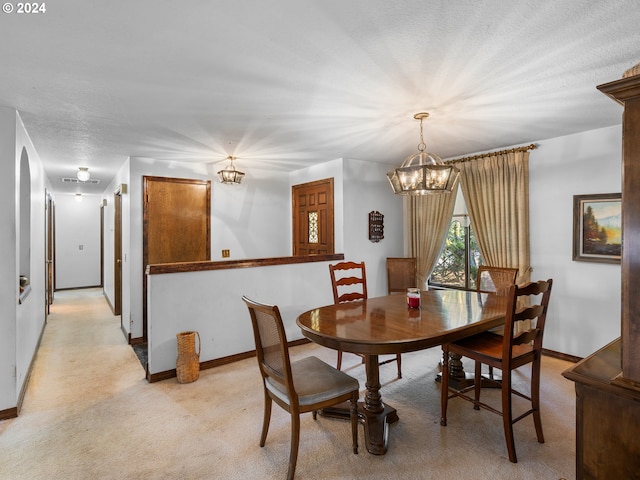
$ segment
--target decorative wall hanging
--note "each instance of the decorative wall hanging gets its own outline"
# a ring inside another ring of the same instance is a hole
[[[573,261],[579,261],[609,263],[621,263],[622,239],[621,193],[574,195],[574,208]]]
[[[376,243],[380,241],[380,240],[384,238],[384,227],[383,223],[384,215],[377,211],[373,211],[369,213],[369,241]]]

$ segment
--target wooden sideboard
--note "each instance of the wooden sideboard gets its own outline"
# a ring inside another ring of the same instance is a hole
[[[616,384],[621,374],[621,340],[618,339],[578,363],[563,373],[565,377],[575,382],[576,396],[576,478],[588,480],[603,479],[627,480],[640,479],[640,391]]]

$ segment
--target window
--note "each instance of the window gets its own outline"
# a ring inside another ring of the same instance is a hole
[[[467,215],[454,215],[452,219],[442,252],[428,282],[432,285],[464,289],[475,289],[476,278],[478,266],[482,263],[482,257],[474,235]]]

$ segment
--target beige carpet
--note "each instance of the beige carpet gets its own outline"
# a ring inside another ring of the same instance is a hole
[[[289,416],[275,405],[266,447],[259,447],[263,400],[256,358],[201,372],[199,380],[190,384],[178,384],[175,379],[148,385],[144,372],[131,347],[126,344],[120,329],[119,317],[113,317],[99,289],[59,292],[55,299],[19,418],[0,422],[0,479],[243,479],[278,479],[286,476],[289,447]],[[459,399],[451,400],[448,427],[440,427],[439,384],[434,383],[440,352],[439,348],[403,355],[403,379],[395,380],[396,364],[381,366],[382,398],[398,409],[400,421],[390,426],[390,446],[386,456],[371,456],[362,446],[360,455],[351,454],[349,422],[303,415],[300,448],[296,479],[544,479],[575,478],[575,398],[573,384],[560,376],[569,363],[549,358],[544,358],[542,390],[545,444],[537,443],[531,416],[514,426],[519,464],[509,463],[500,418],[490,412],[473,410],[472,405]],[[313,354],[333,364],[336,352],[311,344],[292,348],[293,358]],[[358,357],[345,354],[346,369],[364,385],[364,370]],[[482,395],[499,400],[498,391],[485,390]],[[516,374],[516,382],[529,376],[529,369]],[[249,316],[228,321],[249,321]]]

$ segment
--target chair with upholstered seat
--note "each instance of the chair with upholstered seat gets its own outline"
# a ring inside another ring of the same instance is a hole
[[[257,303],[243,295],[243,300],[249,309],[254,335],[257,357],[262,379],[265,404],[260,446],[265,446],[270,420],[273,400],[291,415],[291,444],[287,480],[293,479],[297,460],[300,431],[300,413],[313,412],[313,419],[317,418],[317,410],[349,401],[351,402],[350,416],[352,432],[353,452],[358,454],[357,427],[358,418],[357,409],[357,402],[359,395],[359,384],[358,380],[336,369],[313,356],[291,362],[283,323],[278,307]]]
[[[503,336],[490,331],[480,333],[443,346],[444,371],[448,371],[448,362],[449,354],[455,354],[475,360],[475,376],[474,385],[461,390],[449,389],[449,375],[442,375],[441,406],[441,425],[446,427],[448,400],[454,397],[460,397],[473,403],[475,409],[483,408],[502,416],[505,437],[510,462],[517,462],[513,432],[513,424],[529,415],[533,417],[538,442],[544,443],[540,411],[540,401],[539,388],[540,380],[542,343],[552,283],[551,279],[545,281],[531,282],[521,287],[514,284],[509,288],[507,309]],[[497,382],[501,390],[501,411],[479,400],[482,388],[481,373],[482,363],[500,369],[503,373],[501,381]],[[512,383],[512,371],[531,363],[531,375],[528,395],[514,389]],[[512,398],[514,394],[529,401],[531,408],[514,419],[512,408]],[[473,398],[466,394],[473,389],[474,393]],[[517,324],[521,324],[521,328],[516,328]]]
[[[359,263],[347,261],[338,263],[333,265],[329,265],[334,301],[335,304],[354,301],[362,301],[368,298],[367,292],[366,269],[364,261]],[[401,367],[401,357],[398,353],[394,358],[382,361],[378,364],[382,365],[396,360],[398,369],[398,378],[402,378]],[[341,370],[343,352],[338,350],[337,357],[337,369]],[[364,362],[364,356],[362,361]]]

